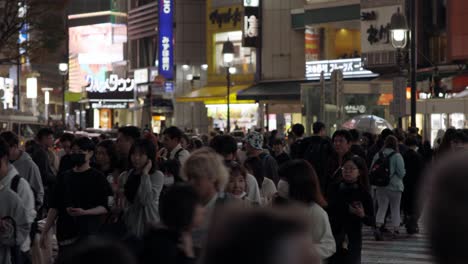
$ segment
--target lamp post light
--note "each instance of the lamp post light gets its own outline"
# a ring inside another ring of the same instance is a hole
[[[232,64],[234,59],[234,45],[228,38],[226,42],[223,43],[222,53],[223,57],[224,66],[226,70],[227,90],[227,125],[226,129],[227,133],[230,133],[230,98],[231,78],[231,74],[235,74],[235,68],[231,67]]]
[[[415,26],[414,28],[415,21],[411,21],[412,27],[411,34],[408,34],[410,31],[405,15],[401,13],[399,7],[397,12],[392,15],[390,29],[392,46],[397,49],[397,57],[399,69],[401,70],[401,49],[405,48],[407,44],[409,36],[407,35],[411,35],[411,46],[410,50],[411,54],[411,65],[410,69],[411,77],[411,105],[410,109],[411,115],[411,127],[416,127],[416,51],[416,41]],[[413,0],[411,0],[412,7],[410,11],[411,13],[414,12],[414,5]]]
[[[41,89],[44,93],[44,103],[45,107],[44,112],[45,120],[48,122],[49,111],[48,110],[50,102],[50,92],[53,91],[53,88],[50,88],[46,87]]]
[[[36,108],[36,104],[38,85],[37,78],[35,77],[31,77],[26,79],[26,95],[28,99],[32,99],[32,112],[35,117],[37,112]]]
[[[62,77],[62,120],[64,126],[66,126],[66,107],[65,102],[66,84],[66,79],[68,72],[68,63],[59,63],[58,66],[59,72]]]

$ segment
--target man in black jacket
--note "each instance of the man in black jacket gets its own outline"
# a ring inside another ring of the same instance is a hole
[[[422,156],[418,152],[418,142],[416,138],[408,137],[405,142],[408,149],[403,156],[405,164],[406,174],[404,178],[404,183],[405,189],[403,193],[402,201],[402,205],[406,220],[405,223],[408,234],[418,233],[418,220],[421,214],[421,210],[418,204],[417,197],[418,189],[420,185],[421,181],[421,176],[423,172],[424,168],[424,160]]]

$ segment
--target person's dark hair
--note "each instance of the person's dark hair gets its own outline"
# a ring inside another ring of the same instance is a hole
[[[37,140],[41,141],[42,139],[51,135],[54,135],[54,132],[49,128],[40,128],[42,129],[38,129],[40,130],[38,131],[36,136]]]
[[[9,147],[18,146],[19,146],[19,141],[18,137],[14,132],[10,131],[5,131],[0,134],[0,138],[1,138],[7,143]]]
[[[253,175],[256,179],[261,190],[261,188],[265,176],[264,175],[262,163],[262,160],[258,157],[250,157],[246,159],[244,163],[244,166],[246,169],[251,171]]]
[[[385,140],[388,136],[393,135],[393,131],[387,128],[383,130],[382,131],[380,135],[380,139],[383,141],[385,141]]]
[[[350,143],[352,138],[351,139],[351,135],[349,131],[345,130],[339,130],[335,131],[332,137],[332,143],[336,137],[342,137],[348,142],[346,143]]]
[[[184,134],[179,128],[175,126],[172,126],[164,130],[163,135],[165,135],[169,137],[171,139],[176,139],[180,141],[182,138]]]
[[[75,140],[75,136],[73,134],[69,133],[64,133],[63,135],[62,133],[62,137],[61,135],[59,141],[62,142],[71,142],[71,143]]]
[[[437,264],[460,264],[465,263],[468,258],[468,251],[465,249],[468,244],[468,212],[466,209],[468,206],[468,180],[467,176],[468,166],[468,150],[441,157],[436,163],[435,167],[431,169],[431,173],[426,190],[421,192],[420,201],[424,201],[428,206],[427,224],[432,253],[435,258]]]
[[[272,143],[273,147],[275,145],[284,145],[284,141],[281,139],[275,139]]]
[[[455,134],[456,134],[456,129],[452,128],[448,128],[445,132],[445,133],[438,148],[438,154],[442,154],[451,149],[451,143]]]
[[[118,129],[118,133],[120,133],[124,136],[128,138],[132,139],[135,141],[141,138],[141,134],[140,129],[134,126],[124,126],[126,127],[121,127]]]
[[[415,127],[409,127],[408,130],[409,133],[412,134],[417,134],[419,130],[419,128]]]
[[[79,244],[77,247],[58,258],[56,263],[59,264],[83,264],[81,263],[94,264],[108,263],[119,264],[136,264],[136,260],[126,247],[115,241],[108,240],[104,240],[101,238],[97,238],[93,237],[86,240]]]
[[[0,139],[0,159],[3,159],[4,157],[8,157],[9,153],[9,147],[6,141],[1,138]]]
[[[198,138],[192,138],[190,142],[190,143],[192,150],[196,150],[202,148],[203,146],[203,142]]]
[[[85,151],[94,151],[95,149],[95,145],[92,140],[87,137],[77,137],[72,143],[72,148],[75,146],[77,146],[80,150]]]
[[[388,148],[392,149],[397,152],[399,152],[399,144],[397,138],[394,136],[388,136],[385,140],[383,148]]]
[[[28,154],[33,155],[40,147],[37,141],[35,140],[27,140],[25,144],[25,150]]]
[[[155,145],[151,140],[145,139],[139,139],[135,141],[130,149],[128,158],[129,160],[129,164],[134,168],[131,160],[131,156],[135,153],[138,152],[142,154],[145,154],[152,163],[152,167],[149,172],[151,174],[155,172],[157,168],[158,164],[156,162],[156,152],[157,150]]]
[[[349,130],[349,132],[351,137],[351,141],[355,142],[360,140],[360,132],[356,129],[353,129]]]
[[[365,132],[361,135],[366,138],[367,138],[367,142],[368,142],[367,144],[369,147],[374,145],[375,143],[375,138],[374,134],[373,134],[369,132]]]
[[[313,132],[314,134],[318,134],[322,129],[325,129],[325,124],[319,121],[318,121],[314,123],[313,124]]]
[[[160,168],[160,169],[163,173],[167,173],[172,175],[174,177],[175,181],[179,182],[183,181],[181,177],[180,178],[180,173],[181,165],[179,161],[175,159],[168,159],[161,163]]]
[[[100,147],[104,149],[109,157],[110,159],[110,165],[111,169],[118,168],[119,164],[119,158],[116,150],[115,143],[111,140],[104,140],[97,144],[96,149]]]
[[[191,185],[177,183],[168,188],[166,192],[161,197],[159,207],[159,211],[161,222],[170,229],[181,232],[187,230],[193,222],[193,218],[195,214],[196,206],[201,204],[200,198],[196,191]]]
[[[451,142],[453,142],[468,143],[468,136],[461,130],[457,130],[455,134],[454,134],[452,139]]]
[[[395,128],[393,131],[394,135],[397,139],[400,142],[404,142],[406,137],[405,132],[400,128]]]
[[[235,161],[226,161],[225,164],[228,169],[230,176],[241,176],[245,179],[246,179],[247,173],[245,169],[242,165]]]
[[[225,156],[236,153],[237,151],[237,142],[234,137],[233,137],[229,135],[217,135],[212,139],[210,143],[210,147],[216,151],[219,155]]]
[[[313,202],[323,207],[325,207],[327,203],[322,195],[320,188],[320,184],[316,173],[314,168],[307,161],[303,160],[292,160],[287,162],[280,167],[278,172],[279,176],[288,182],[289,186],[289,198],[295,201],[302,202],[308,204]]]
[[[368,174],[369,173],[366,160],[365,160],[357,155],[352,155],[354,156],[348,156],[344,158],[343,163],[344,164],[349,161],[352,161],[356,166],[359,170],[359,178],[358,182],[361,188],[364,188],[365,190],[370,191],[370,186]]]
[[[300,209],[286,207],[281,210],[276,210],[269,208],[228,208],[223,210],[219,215],[219,220],[213,222],[209,232],[206,247],[200,263],[209,264],[217,264],[221,263],[226,264],[262,264],[285,263],[289,261],[286,246],[294,246],[288,244],[289,238],[309,233],[310,227],[307,218]],[[314,264],[317,262],[308,260],[305,261]]]
[[[405,145],[409,147],[416,146],[418,145],[418,140],[412,136],[411,136],[407,138],[406,137],[405,144]]]
[[[108,136],[106,134],[102,133],[101,133],[98,138],[101,140],[107,140],[108,138]]]
[[[303,136],[305,132],[305,128],[304,127],[302,124],[297,123],[292,126],[291,130],[294,134],[297,137],[301,137]]]

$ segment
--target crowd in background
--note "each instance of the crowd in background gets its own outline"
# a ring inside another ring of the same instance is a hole
[[[286,137],[277,132],[250,131],[243,139],[219,133],[190,138],[177,127],[169,127],[160,135],[131,126],[119,128],[117,139],[108,139],[104,136],[93,138],[65,133],[55,142],[54,131],[45,127],[37,133],[36,138],[21,145],[17,135],[9,131],[0,133],[0,264],[21,263],[107,263],[286,263],[361,263],[363,224],[372,227],[376,240],[387,240],[402,237],[402,229],[410,235],[420,232],[419,224],[423,209],[419,193],[431,191],[431,227],[436,230],[438,221],[450,224],[443,216],[457,215],[452,211],[468,205],[466,193],[468,183],[466,179],[467,167],[468,131],[450,128],[438,137],[432,149],[430,142],[423,141],[415,127],[406,131],[385,129],[378,135],[352,130],[336,130],[329,139],[324,123],[316,122],[313,126],[313,135],[306,138],[303,124],[294,124]],[[457,256],[438,241],[433,249],[440,263],[463,263],[453,261]],[[438,175],[453,171],[453,177],[444,177],[439,186],[423,188],[430,180],[428,171],[434,164],[435,183]],[[464,226],[458,228],[468,237],[467,216],[459,212],[460,218],[453,221]],[[433,231],[435,240],[447,241],[446,233]],[[441,191],[436,188],[454,188],[454,193]],[[445,167],[455,161],[462,161],[451,167]],[[467,239],[459,234],[459,243]],[[52,251],[58,247],[58,256]],[[453,154],[457,158],[445,159]]]

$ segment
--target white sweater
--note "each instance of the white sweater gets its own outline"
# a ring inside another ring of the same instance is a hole
[[[311,224],[312,230],[311,231],[313,241],[316,245],[316,251],[322,262],[326,259],[332,256],[336,251],[336,246],[334,236],[333,236],[328,216],[324,209],[320,206],[315,203],[307,208],[307,213],[310,217]]]

